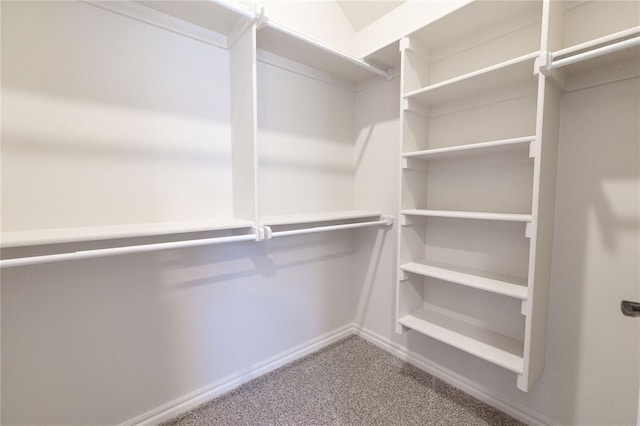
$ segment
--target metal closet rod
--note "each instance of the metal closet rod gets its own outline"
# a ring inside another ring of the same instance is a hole
[[[48,255],[9,259],[0,260],[0,268],[23,266],[64,261],[129,254],[163,250],[181,248],[218,244],[232,242],[257,240],[256,234],[249,234],[245,235],[202,239],[189,240],[173,242],[158,243],[120,247],[88,250]]]
[[[631,39],[626,40],[598,48],[557,60],[552,60],[551,65],[551,69],[561,68],[579,62],[613,53],[633,47],[640,46],[640,37],[636,37]]]
[[[190,240],[109,248],[78,251],[74,252],[18,258],[0,260],[0,268],[14,267],[82,259],[139,253],[163,250],[211,245],[244,241],[259,241],[276,237],[322,232],[337,230],[385,225],[390,226],[393,222],[393,217],[384,215],[382,220],[330,226],[316,227],[286,231],[272,232],[269,226],[254,226],[254,233],[250,234],[233,236]]]
[[[292,230],[284,231],[279,231],[273,232],[269,226],[264,226],[267,232],[266,239],[287,236],[315,233],[331,231],[377,226],[391,226],[393,223],[393,218],[390,216],[382,216],[381,220],[366,222],[362,222],[338,225],[333,225]]]

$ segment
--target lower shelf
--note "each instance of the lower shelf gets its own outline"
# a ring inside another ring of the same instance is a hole
[[[25,231],[2,232],[0,238],[2,247],[16,247],[88,241],[106,240],[111,239],[143,237],[172,234],[240,229],[250,227],[255,224],[249,221],[233,218],[217,218],[212,220],[184,222],[151,223],[70,228],[52,229],[45,229]]]
[[[504,213],[493,213],[483,212],[461,211],[436,210],[418,209],[409,209],[400,211],[403,215],[412,216],[437,217],[447,218],[466,219],[491,220],[498,221],[507,221],[529,223],[532,219],[532,215],[528,214]]]
[[[428,307],[425,307],[403,317],[398,320],[401,325],[425,335],[448,344],[487,361],[519,374],[523,373],[524,366],[523,357],[523,342],[476,325],[464,320]]]
[[[526,300],[528,296],[527,279],[508,275],[485,271],[432,261],[424,261],[420,262],[412,262],[401,265],[400,269],[407,272],[438,279],[486,291],[522,300]]]

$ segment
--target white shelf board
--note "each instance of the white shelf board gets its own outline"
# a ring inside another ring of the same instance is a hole
[[[412,262],[401,265],[400,269],[404,271],[453,283],[490,292],[522,300],[526,300],[528,295],[527,280],[526,278],[512,276],[504,274],[470,268],[438,262],[430,261],[423,261],[421,262]]]
[[[257,47],[283,57],[324,72],[347,82],[356,83],[386,74],[386,70],[379,69],[363,60],[309,38],[272,22],[268,22],[266,26],[259,31],[257,39]]]
[[[389,44],[374,51],[364,55],[363,59],[372,64],[388,69],[396,68],[400,66],[401,56],[399,45],[399,41],[395,40]]]
[[[253,12],[250,10],[229,2],[217,0],[201,1],[179,1],[146,0],[144,1],[135,1],[139,4],[198,26],[225,35],[229,35],[234,29],[239,22],[249,22]]]
[[[291,215],[287,215],[265,216],[260,218],[259,222],[261,225],[272,226],[292,225],[319,222],[323,222],[347,220],[365,219],[370,218],[378,218],[381,216],[381,212],[358,211],[339,211],[335,212],[327,212],[303,214]]]
[[[0,236],[0,247],[16,247],[77,242],[124,238],[132,238],[185,233],[250,228],[254,223],[249,221],[232,218],[221,218],[204,221],[159,223],[134,224],[73,228],[46,229],[38,230],[3,232]]]
[[[412,99],[424,105],[431,105],[468,97],[481,93],[490,92],[498,88],[526,81],[534,81],[534,62],[539,55],[538,51],[460,76],[422,88],[412,91],[403,96],[407,99]]]
[[[469,1],[466,5],[424,26],[410,35],[419,40],[422,45],[429,48],[438,47],[463,39],[473,39],[480,32],[497,24],[509,21],[518,16],[530,16],[539,21],[542,17],[542,1]]]
[[[425,307],[403,317],[398,320],[401,325],[464,351],[485,360],[517,373],[522,374],[524,368],[523,355],[523,342],[482,327],[473,324],[471,320],[459,318]]]
[[[257,34],[257,47],[280,56],[325,72],[340,79],[351,83],[355,83],[379,76],[387,77],[387,72],[372,65],[363,60],[299,33],[279,24],[267,19],[266,24]],[[208,30],[227,36],[233,34],[241,23],[248,23],[253,16],[253,11],[231,2],[223,0],[193,1],[137,1],[138,4]]]
[[[532,221],[532,217],[530,214],[500,213],[476,212],[459,211],[437,210],[414,209],[410,209],[406,210],[402,210],[401,213],[408,216],[440,217],[447,218],[473,219],[484,220],[519,222],[527,223]]]
[[[403,157],[407,158],[422,159],[428,160],[431,159],[441,159],[458,157],[468,155],[474,155],[480,153],[490,153],[507,152],[521,148],[534,141],[536,136],[527,136],[523,137],[485,142],[424,150],[404,153]]]

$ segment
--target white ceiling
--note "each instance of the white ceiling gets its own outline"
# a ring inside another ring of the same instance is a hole
[[[380,18],[406,1],[404,0],[382,1],[377,1],[345,0],[336,0],[345,15],[355,30],[358,31],[372,23]]]

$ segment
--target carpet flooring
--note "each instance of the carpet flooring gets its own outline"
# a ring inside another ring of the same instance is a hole
[[[165,426],[242,425],[512,425],[523,425],[520,422],[388,353],[359,337],[351,336],[245,384],[165,423]]]

